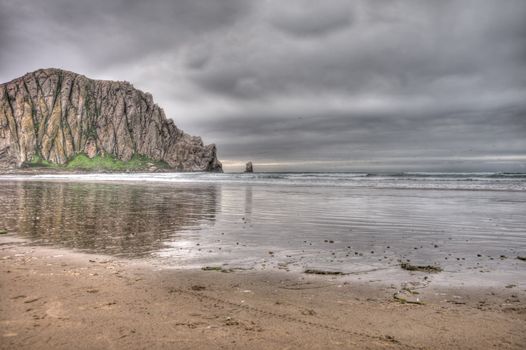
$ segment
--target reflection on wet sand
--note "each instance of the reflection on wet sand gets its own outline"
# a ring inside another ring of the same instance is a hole
[[[250,224],[252,220],[252,211],[253,201],[252,190],[252,186],[246,186],[245,189],[245,222]]]
[[[175,239],[179,231],[194,228],[204,223],[210,224],[214,222],[218,206],[218,189],[212,185],[180,188],[160,185],[150,186],[111,184],[36,182],[3,182],[0,191],[0,224],[8,229],[40,243],[55,244],[90,251],[132,257],[139,257],[160,249],[166,241]]]
[[[131,257],[150,257],[158,263],[179,267],[192,268],[208,266],[253,269],[280,269],[288,271],[329,270],[356,275],[371,271],[379,271],[379,278],[400,279],[401,261],[417,266],[437,266],[443,271],[432,278],[436,281],[466,283],[468,277],[475,283],[495,284],[503,282],[518,285],[518,280],[524,277],[523,262],[514,257],[524,256],[526,244],[524,208],[525,191],[487,191],[349,188],[333,186],[282,186],[197,183],[153,183],[145,180],[132,183],[24,181],[2,181],[0,188],[0,228],[40,243],[76,248],[98,253]]]

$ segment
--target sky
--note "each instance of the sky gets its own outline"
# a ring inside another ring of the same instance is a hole
[[[242,170],[246,161],[252,161],[256,171],[507,171],[526,172],[526,0],[460,0],[456,1],[338,0],[96,0],[84,1],[62,0],[0,0],[0,82],[6,82],[36,69],[54,67],[73,71],[92,78],[130,81],[138,89],[152,93],[155,101],[178,126],[188,133],[201,136],[205,143],[215,143],[226,171]]]

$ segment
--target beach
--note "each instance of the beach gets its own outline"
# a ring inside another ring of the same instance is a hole
[[[524,214],[526,195],[523,178],[481,176],[379,178],[357,175],[198,175],[97,175],[9,176],[1,180],[0,248],[1,280],[1,349],[144,348],[365,349],[412,349],[489,348],[522,349],[526,343],[526,299]]]
[[[71,252],[52,248],[37,248],[3,238],[1,257],[1,349],[83,349],[106,348],[122,349],[165,348],[192,349],[199,348],[312,349],[429,349],[452,348],[479,349],[484,348],[519,349],[524,347],[526,326],[526,310],[523,300],[525,292],[509,289],[452,290],[428,289],[422,296],[423,304],[401,303],[393,298],[396,287],[345,282],[343,277],[290,275],[284,272],[262,272],[244,271],[228,273],[213,271],[167,269],[159,266],[105,256]]]

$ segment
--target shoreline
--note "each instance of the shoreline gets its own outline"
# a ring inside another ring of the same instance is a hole
[[[190,171],[182,171],[168,168],[156,168],[155,170],[143,169],[114,170],[103,169],[97,170],[84,169],[80,168],[76,169],[56,168],[40,167],[27,167],[25,168],[20,168],[0,169],[0,175],[56,175],[93,174],[129,174],[152,173],[152,174],[159,173],[193,173]],[[196,171],[199,173],[218,173],[211,171]]]
[[[416,295],[424,304],[406,303],[395,297],[397,291],[388,284],[352,281],[340,276],[311,275],[278,271],[237,271],[230,273],[211,271],[175,269],[142,260],[130,260],[63,249],[26,245],[24,241],[8,234],[0,239],[1,289],[0,349],[135,348],[252,348],[256,349],[299,348],[413,349],[418,348],[488,348],[521,349],[526,343],[526,292],[519,288],[459,288],[451,289],[429,286]],[[410,293],[402,298],[416,297]]]

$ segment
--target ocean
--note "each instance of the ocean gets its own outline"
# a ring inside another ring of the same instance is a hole
[[[436,284],[500,286],[510,284],[526,287],[526,261],[517,258],[526,256],[526,174],[484,173],[414,173],[380,174],[353,173],[223,173],[149,173],[145,174],[88,174],[0,175],[0,227],[36,246],[45,245],[148,261],[165,267],[182,268],[220,268],[226,270],[278,270],[300,273],[308,269],[341,273],[353,278],[396,282],[407,277],[407,272],[400,268],[400,263],[438,267],[444,271],[433,275],[432,280]]]

